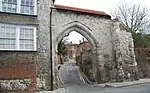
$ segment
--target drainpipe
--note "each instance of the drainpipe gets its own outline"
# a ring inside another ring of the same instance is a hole
[[[53,91],[53,63],[52,59],[53,61],[52,54],[52,14],[54,7],[53,8],[55,0],[52,0],[53,4],[52,8],[51,6],[50,9],[50,15],[49,13],[50,17],[50,23],[49,21],[50,25],[49,33],[50,35],[50,64],[51,76],[50,74],[51,79],[50,84],[51,82],[51,86],[50,90]]]
[[[54,8],[53,7],[49,7],[51,8],[50,15],[50,30],[49,28],[50,32],[49,30],[50,38],[50,65],[51,73],[50,78],[51,76],[51,81],[50,84],[51,82],[51,86],[50,90],[53,91],[53,63],[52,59],[53,61],[52,54],[52,12]]]

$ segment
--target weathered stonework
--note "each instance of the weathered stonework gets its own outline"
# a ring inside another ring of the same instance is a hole
[[[114,23],[117,28],[117,29],[112,32],[113,47],[114,57],[114,62],[115,60],[114,67],[115,65],[114,69],[117,69],[117,77],[118,75],[117,79],[116,77],[117,81],[124,81],[125,79],[127,80],[131,80],[131,79],[133,80],[138,79],[137,63],[135,59],[134,50],[134,46],[132,36],[132,34],[124,30],[121,30],[119,27],[120,23],[114,22]]]
[[[57,52],[57,45],[58,43],[64,36],[72,31],[76,31],[81,34],[88,39],[92,46],[92,55],[94,55],[92,60],[93,64],[93,71],[95,72],[94,76],[96,80],[98,83],[109,82],[113,81],[113,78],[109,78],[111,77],[111,74],[108,78],[107,75],[109,74],[107,73],[115,72],[112,76],[113,76],[114,74],[115,80],[115,81],[119,81],[116,77],[117,75],[121,80],[122,81],[125,77],[130,76],[129,78],[133,77],[135,80],[137,73],[136,63],[134,53],[134,47],[132,37],[132,35],[128,32],[121,30],[119,26],[119,22],[114,21],[110,19],[104,18],[98,15],[91,15],[84,13],[79,13],[72,11],[58,9],[54,9],[53,11],[52,28],[52,32],[54,49],[53,54],[57,56],[56,54]],[[109,65],[111,69],[108,72],[106,64],[107,65]],[[57,63],[57,58],[56,60],[54,56],[53,57],[56,61]]]
[[[30,16],[0,13],[0,22],[21,25],[32,25],[37,26],[37,52],[19,52],[11,51],[13,52],[0,51],[0,64],[1,68],[0,76],[3,76],[4,66],[12,69],[16,69],[14,72],[8,72],[12,74],[6,75],[0,79],[7,80],[11,78],[17,77],[19,79],[26,78],[21,76],[29,76],[34,81],[30,84],[35,87],[36,79],[37,81],[37,88],[49,90],[51,85],[50,82],[51,81],[50,74],[51,74],[50,67],[51,63],[50,62],[50,52],[54,53],[53,54],[53,63],[54,85],[56,82],[57,73],[55,75],[57,63],[57,46],[61,39],[67,34],[73,31],[77,31],[78,32],[88,39],[92,46],[92,60],[93,72],[95,72],[93,76],[99,84],[110,80],[106,78],[107,74],[106,68],[113,67],[109,72],[117,72],[109,76],[116,76],[116,73],[120,75],[121,78],[125,76],[126,71],[124,67],[130,68],[132,72],[128,71],[127,76],[131,76],[137,72],[136,67],[136,63],[134,55],[133,46],[132,36],[128,32],[119,30],[118,22],[115,22],[109,18],[102,17],[101,15],[84,13],[82,12],[77,12],[68,10],[58,9],[53,9],[52,14],[52,21],[50,18],[51,7],[54,7],[52,0],[37,0],[37,16]],[[52,30],[52,50],[50,50],[50,23],[52,22],[51,26]],[[21,73],[17,73],[18,69],[26,74]],[[19,68],[25,68],[22,70]],[[18,74],[13,74],[15,72]],[[13,68],[10,67],[13,66]],[[36,70],[35,68],[36,65]]]
[[[19,91],[19,92],[27,90],[29,86],[31,83],[31,79],[18,79],[14,80],[0,80],[0,92],[14,91]]]
[[[54,10],[53,13],[53,28],[52,26],[53,31],[53,35],[54,44],[54,48],[56,48],[56,46],[61,38],[63,38],[65,34],[67,34],[74,30],[78,32],[87,38],[95,49],[98,50],[97,53],[99,59],[100,59],[98,63],[103,66],[105,62],[103,61],[105,60],[103,56],[103,54],[107,54],[109,55],[108,60],[112,60],[112,52],[111,35],[110,30],[111,24],[111,20],[109,19],[105,19],[100,17],[102,16],[94,15],[93,15],[78,13],[72,11],[58,10]],[[68,29],[66,30],[70,29],[68,32],[63,29],[67,26],[68,26]],[[86,29],[90,28],[89,32],[81,29],[86,28]],[[55,49],[55,52],[57,52],[57,49]],[[81,25],[83,26],[80,26]]]
[[[23,90],[28,91],[35,91],[36,89],[36,85],[35,87],[36,81],[35,82],[36,77],[36,68],[35,63],[37,59],[36,58],[36,53],[34,52],[14,52],[16,51],[8,52],[4,51],[2,52],[1,50],[0,55],[0,84],[1,88],[0,90],[3,91],[25,91]],[[32,82],[28,83],[29,87],[25,86],[24,82],[22,82],[22,80],[24,81],[25,80],[26,82],[26,79],[31,81]]]
[[[52,5],[52,0],[38,0],[37,10],[38,14],[37,12],[38,18],[38,25],[39,23],[37,34],[38,38],[37,36],[37,51],[38,55],[37,58],[38,56],[37,67],[37,77],[40,82],[41,80],[45,80],[45,82],[43,81],[44,84],[38,84],[39,85],[41,86],[38,86],[36,87],[43,89],[48,89],[46,90],[50,89],[50,80],[51,82],[50,73],[51,75],[50,66],[50,32],[49,34],[50,30],[50,14],[51,8],[50,8]],[[40,85],[43,85],[44,86],[42,86]]]

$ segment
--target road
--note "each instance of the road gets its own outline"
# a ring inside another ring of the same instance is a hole
[[[150,84],[140,85],[127,87],[121,88],[105,88],[97,86],[98,87],[90,85],[89,85],[85,83],[84,82],[83,78],[80,75],[78,68],[78,66],[76,66],[74,62],[69,62],[71,63],[68,63],[64,65],[60,68],[60,76],[62,81],[64,85],[65,90],[68,91],[65,93],[150,93]]]

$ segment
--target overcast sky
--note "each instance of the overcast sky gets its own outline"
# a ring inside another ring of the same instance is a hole
[[[136,3],[134,4],[140,4],[149,8],[150,8],[150,0],[56,0],[55,3],[56,4],[65,5],[74,7],[85,8],[95,10],[103,11],[108,13],[114,9],[117,5],[118,4],[121,2],[124,2],[130,4]]]
[[[109,14],[112,12],[119,3],[124,3],[122,2],[129,4],[140,4],[145,7],[147,7],[150,11],[150,0],[55,0],[55,4],[64,5],[74,7],[89,9],[94,10],[103,11]],[[78,43],[80,39],[81,40],[82,40],[82,36],[77,33],[73,32],[74,33],[71,33],[69,37],[70,41],[72,41],[74,43]]]

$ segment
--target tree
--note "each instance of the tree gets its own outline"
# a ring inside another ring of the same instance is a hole
[[[150,48],[150,34],[146,34],[145,37],[147,43],[147,47]]]
[[[63,55],[64,57],[65,53],[66,55],[67,49],[65,45],[67,41],[65,40],[61,40],[58,45],[58,55]]]
[[[130,6],[126,4],[122,4],[118,5],[118,6],[115,12],[116,17],[117,16],[120,16],[122,21],[123,21],[124,25],[128,28],[130,32],[135,33],[139,32],[142,33],[146,30],[147,30],[147,26],[148,28],[150,24],[150,19],[149,15],[150,16],[147,8],[144,8],[140,6],[142,5],[138,5],[134,4]]]
[[[118,5],[116,10],[113,14],[113,15],[118,16],[119,16],[122,22],[125,26],[127,28],[128,32],[131,32],[133,36],[135,47],[147,47],[147,43],[145,37],[145,33],[149,32],[150,24],[150,17],[149,12],[147,8],[141,7],[141,5],[138,5],[134,4],[130,6],[126,4],[121,4],[119,5]]]
[[[60,63],[62,64],[63,63],[62,60],[62,56],[66,56],[65,55],[67,51],[66,45],[65,47],[66,40],[61,40],[58,45],[58,54],[60,57]]]
[[[148,43],[145,37],[145,34],[139,33],[133,33],[132,36],[133,36],[134,44],[135,48],[147,48],[148,47]]]

